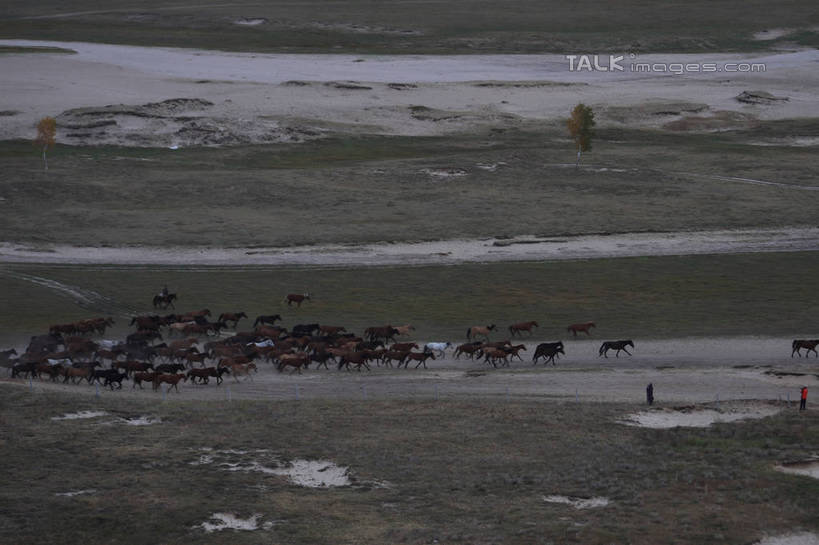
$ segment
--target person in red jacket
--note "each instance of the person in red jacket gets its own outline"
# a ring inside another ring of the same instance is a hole
[[[800,410],[805,410],[806,408],[806,403],[808,391],[808,388],[804,385],[801,390]]]

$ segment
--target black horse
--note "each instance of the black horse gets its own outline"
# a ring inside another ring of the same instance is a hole
[[[607,359],[607,354],[608,350],[616,350],[616,357],[619,357],[619,352],[622,351],[626,352],[629,356],[633,355],[628,351],[626,347],[630,346],[634,349],[634,344],[632,340],[620,340],[618,341],[607,341],[602,344],[599,350],[599,356],[605,356]]]
[[[564,348],[562,341],[547,343],[542,343],[537,346],[533,358],[533,365],[537,363],[538,359],[542,357],[544,358],[544,366],[550,362],[555,366],[556,365],[555,358],[561,354],[565,355]]]
[[[166,295],[157,295],[153,297],[153,307],[156,308],[167,309],[169,305],[170,307],[175,308],[173,301],[177,299],[177,293],[170,293]]]
[[[293,327],[291,333],[292,337],[305,336],[312,336],[314,332],[318,331],[320,329],[320,325],[317,323],[313,323],[309,324],[298,324]]]

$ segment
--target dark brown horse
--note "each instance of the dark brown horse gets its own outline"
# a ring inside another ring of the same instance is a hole
[[[587,322],[585,323],[579,323],[568,326],[567,331],[572,333],[576,337],[578,332],[584,332],[588,335],[590,335],[590,329],[596,326],[594,322]]]
[[[551,360],[553,366],[556,365],[555,358],[561,354],[565,355],[564,348],[562,341],[557,342],[541,343],[536,348],[533,360],[533,365],[537,363],[538,359],[542,357],[544,358],[544,365],[548,364]]]
[[[819,345],[819,340],[800,340],[798,339],[793,341],[792,346],[792,358],[795,352],[801,358],[801,349],[806,349],[806,357],[810,356],[809,355],[810,351],[813,351],[816,356],[819,357],[819,354],[816,349],[817,345]]]
[[[471,358],[469,359],[474,359],[475,354],[480,351],[483,343],[479,341],[475,342],[462,344],[455,348],[454,355],[455,359],[459,359],[461,354],[466,354]]]
[[[265,324],[274,325],[276,320],[282,321],[282,317],[278,314],[271,315],[263,315],[257,316],[253,324],[253,328],[260,324],[264,325]]]
[[[620,340],[616,341],[607,341],[602,344],[599,350],[599,356],[605,356],[607,359],[607,354],[608,350],[616,350],[616,357],[620,357],[619,356],[620,351],[624,351],[627,354],[631,356],[632,355],[627,349],[628,345],[634,348],[634,344],[632,340]]]
[[[289,294],[286,296],[284,301],[288,304],[288,308],[294,303],[296,303],[298,308],[304,300],[310,300],[310,295],[306,292],[303,294]]]
[[[523,330],[531,334],[534,327],[539,327],[539,324],[535,321],[529,321],[527,322],[517,323],[509,326],[509,331],[511,336],[515,336],[517,334],[522,334]]]
[[[188,380],[189,378],[194,385],[198,378],[201,384],[209,384],[209,377],[215,377],[218,385],[219,385],[223,382],[222,375],[230,372],[229,368],[225,367],[218,368],[214,367],[206,367],[208,368],[192,369],[187,373]]]
[[[222,313],[218,318],[217,322],[233,322],[233,326],[235,329],[238,323],[242,318],[247,318],[247,315],[243,312],[236,313]]]
[[[390,341],[395,342],[395,335],[397,334],[397,330],[390,325],[379,327],[369,327],[364,330],[364,336],[371,340],[371,341],[383,339],[386,344]]]
[[[427,359],[436,360],[435,355],[430,351],[426,351],[422,352],[411,352],[407,353],[404,362],[404,366],[406,369],[410,361],[414,361],[418,362],[415,367],[416,369],[423,364],[424,368],[427,369],[426,363],[425,363]],[[400,362],[399,365],[400,368]]]

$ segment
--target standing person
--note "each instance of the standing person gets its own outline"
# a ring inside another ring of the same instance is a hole
[[[654,397],[654,392],[653,383],[649,383],[647,387],[646,388],[646,394],[647,404],[649,405],[653,405]]]
[[[805,410],[806,408],[806,403],[808,391],[808,389],[805,385],[801,389],[800,410]]]

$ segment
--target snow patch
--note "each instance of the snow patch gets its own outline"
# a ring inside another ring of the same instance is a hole
[[[767,537],[762,540],[755,543],[754,545],[819,545],[819,536],[813,533],[806,532],[802,533],[796,533],[779,536]]]
[[[755,406],[742,406],[738,407],[730,407],[723,410],[688,407],[675,409],[660,409],[635,413],[625,418],[621,423],[632,426],[660,429],[665,429],[677,427],[708,427],[717,422],[731,422],[749,419],[759,419],[775,415],[779,412],[778,408]]]
[[[67,413],[62,416],[51,417],[51,420],[64,420],[85,419],[94,418],[104,416],[108,414],[107,412],[103,411],[81,411],[74,413]]]
[[[293,484],[300,486],[312,488],[324,488],[344,486],[352,485],[348,467],[338,465],[332,462],[324,460],[312,460],[298,459],[287,462],[280,461],[277,457],[269,455],[266,449],[258,449],[253,451],[235,450],[213,450],[209,449],[196,460],[189,462],[189,465],[215,465],[223,471],[257,472],[270,475],[284,476]],[[389,486],[388,483],[375,482],[373,486]],[[248,458],[247,454],[255,454],[258,458]]]
[[[577,509],[587,509],[607,506],[610,502],[609,498],[601,497],[593,497],[589,498],[571,497],[558,495],[543,496],[544,501],[551,503],[556,503],[569,505]]]
[[[792,474],[807,476],[819,479],[819,459],[812,460],[808,460],[781,464],[776,466],[775,469],[782,472]]]
[[[137,417],[125,418],[121,418],[120,421],[126,425],[137,426],[143,426],[161,423],[161,419],[159,417],[145,416],[139,416]]]
[[[257,513],[246,519],[242,519],[234,514],[224,513],[214,513],[209,520],[193,527],[193,529],[202,529],[208,533],[225,530],[238,530],[253,531],[259,528],[258,520],[263,516]]]
[[[97,491],[94,489],[86,489],[82,490],[72,491],[60,493],[55,493],[55,496],[62,497],[73,497],[86,494],[92,494]]]

